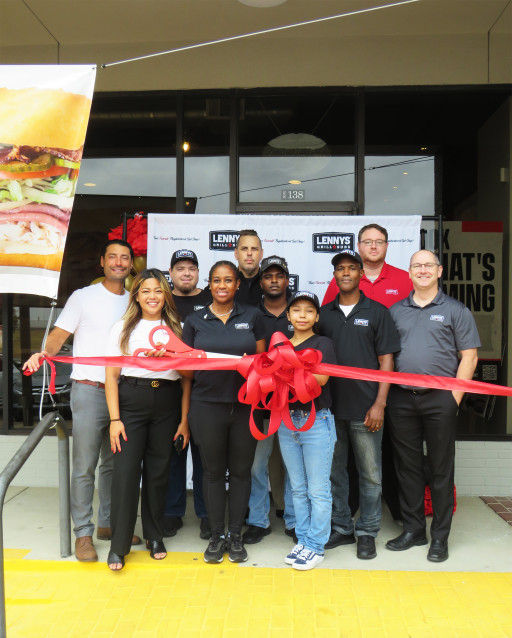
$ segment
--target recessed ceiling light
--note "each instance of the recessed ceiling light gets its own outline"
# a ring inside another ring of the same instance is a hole
[[[403,175],[408,175],[408,172],[403,172]]]
[[[93,187],[97,185],[94,183],[85,183],[82,185],[89,187]]]
[[[285,0],[237,0],[240,2],[248,6],[260,8],[266,8],[278,6],[287,1]]]
[[[302,180],[292,179],[294,180],[289,180],[289,184],[291,184],[295,185],[303,183],[300,181]]]

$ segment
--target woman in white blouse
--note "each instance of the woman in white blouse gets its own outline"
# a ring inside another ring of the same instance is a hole
[[[143,532],[151,557],[158,560],[165,558],[166,549],[163,543],[163,517],[173,439],[182,434],[186,445],[189,438],[188,417],[191,381],[175,370],[153,371],[140,368],[124,368],[107,367],[105,389],[110,418],[110,438],[114,459],[111,514],[112,539],[107,564],[113,572],[123,568],[125,555],[129,553],[137,515],[140,481],[142,476],[141,513]],[[163,350],[155,351],[149,341],[150,332],[155,326],[166,325],[181,339],[181,327],[169,285],[159,269],[146,269],[137,275],[131,288],[129,304],[123,319],[115,324],[110,332],[108,355],[132,355],[138,349],[147,350],[150,356],[162,356]]]

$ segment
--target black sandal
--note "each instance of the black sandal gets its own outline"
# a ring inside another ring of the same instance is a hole
[[[109,566],[110,570],[114,572],[121,571],[125,564],[124,556],[117,555],[113,550],[110,550],[108,554],[107,561],[107,565]],[[110,566],[115,564],[121,564],[121,568],[119,569],[112,569]]]
[[[152,541],[146,540],[146,548],[150,550],[150,557],[156,560],[161,560],[166,557],[160,558],[156,558],[155,554],[165,553],[167,556],[167,551],[163,542],[164,541]]]

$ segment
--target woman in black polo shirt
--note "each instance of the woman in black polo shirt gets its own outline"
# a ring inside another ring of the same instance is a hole
[[[124,565],[124,557],[129,551],[137,516],[140,482],[142,473],[141,513],[144,537],[152,558],[159,560],[166,557],[166,549],[163,543],[163,517],[173,439],[179,434],[183,434],[185,446],[189,438],[187,415],[190,399],[191,380],[182,378],[183,394],[180,390],[180,374],[177,370],[155,371],[139,368],[122,368],[107,367],[105,389],[110,418],[110,438],[114,459],[111,512],[112,541],[107,563],[111,571],[119,571]],[[137,349],[143,349],[155,356],[164,352],[154,350],[149,341],[150,330],[161,325],[167,325],[177,336],[181,338],[181,326],[169,286],[163,274],[158,269],[147,269],[138,274],[131,288],[128,308],[122,320],[113,325],[109,338],[108,354],[113,356],[133,354]]]
[[[199,447],[203,468],[203,491],[213,536],[204,554],[205,563],[221,563],[227,550],[231,562],[242,562],[247,560],[247,554],[240,536],[251,490],[251,471],[256,443],[249,430],[250,406],[238,402],[237,394],[244,379],[235,371],[197,371],[194,375],[189,422],[195,440]],[[197,349],[241,356],[265,352],[264,328],[260,311],[256,308],[239,304],[234,299],[239,283],[239,273],[235,265],[228,261],[219,261],[210,269],[209,284],[213,301],[208,307],[187,317],[183,330],[183,342]],[[226,500],[225,477],[227,469],[229,473],[228,507],[229,513],[227,539],[224,527]]]

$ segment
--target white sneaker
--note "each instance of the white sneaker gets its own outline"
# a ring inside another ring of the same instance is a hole
[[[284,562],[289,565],[293,565],[297,558],[304,548],[303,544],[298,544],[293,547],[293,548],[291,552],[285,557]]]
[[[309,570],[315,567],[324,560],[324,554],[319,554],[305,547],[304,547],[292,565],[293,568],[299,570]]]

